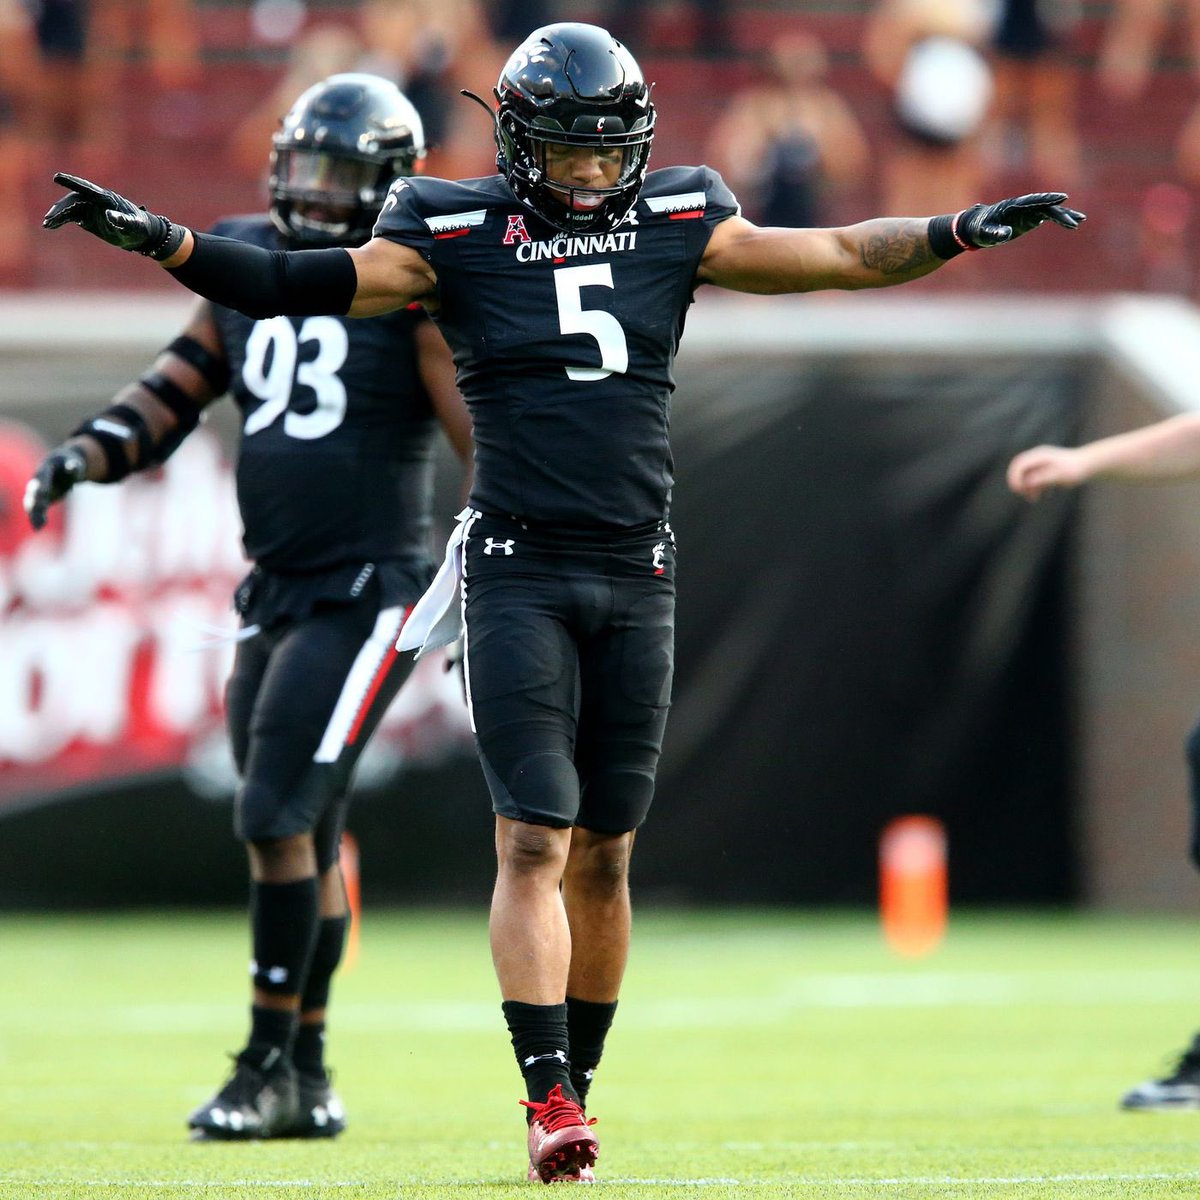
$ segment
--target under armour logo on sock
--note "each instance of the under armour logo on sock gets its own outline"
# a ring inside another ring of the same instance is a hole
[[[550,1053],[538,1055],[532,1055],[526,1058],[521,1065],[524,1067],[528,1067],[538,1061],[551,1060],[559,1061],[565,1065],[567,1061],[566,1053],[561,1049]]]

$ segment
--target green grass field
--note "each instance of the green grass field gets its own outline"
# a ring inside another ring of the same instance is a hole
[[[900,961],[885,951],[871,916],[777,911],[766,913],[641,913],[620,1013],[591,1101],[601,1140],[598,1188],[607,1196],[970,1197],[1193,1197],[1200,1193],[1200,1114],[1126,1114],[1115,1106],[1121,1090],[1160,1069],[1200,1025],[1200,960],[1196,920],[956,914],[944,946],[924,961]],[[5,918],[0,924],[0,1198],[336,1198],[534,1196],[542,1185],[525,1183],[519,1079],[500,1017],[482,913],[367,912],[359,961],[337,986],[329,1050],[352,1124],[337,1143],[191,1144],[185,1138],[183,1117],[217,1085],[244,1032],[246,934],[239,914]]]

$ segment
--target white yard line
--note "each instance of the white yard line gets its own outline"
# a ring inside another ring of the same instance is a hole
[[[1187,1182],[1200,1180],[1200,1171],[1177,1172],[1065,1173],[1041,1175],[979,1176],[844,1177],[794,1176],[763,1180],[722,1177],[678,1178],[642,1177],[604,1177],[603,1182],[614,1185],[669,1187],[740,1187],[779,1190],[783,1188],[899,1188],[913,1186],[940,1187],[977,1187],[1087,1183]],[[493,1177],[475,1180],[364,1178],[354,1180],[253,1178],[210,1180],[178,1179],[127,1179],[105,1178],[81,1179],[69,1176],[32,1177],[0,1174],[0,1185],[20,1185],[28,1187],[91,1187],[133,1189],[151,1187],[198,1190],[308,1188],[331,1189],[368,1188],[382,1186],[471,1187],[497,1183]]]

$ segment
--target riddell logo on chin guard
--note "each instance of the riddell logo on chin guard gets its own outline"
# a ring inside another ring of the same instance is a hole
[[[507,217],[507,227],[503,241],[503,245],[511,245],[517,242],[528,243],[532,240],[526,229],[523,214],[512,214]]]

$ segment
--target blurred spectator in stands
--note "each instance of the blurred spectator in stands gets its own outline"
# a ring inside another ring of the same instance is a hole
[[[252,109],[233,131],[229,149],[231,163],[247,177],[267,179],[262,146],[271,144],[271,138],[279,128],[281,120],[296,98],[316,83],[332,75],[355,70],[364,54],[362,39],[351,28],[334,25],[318,25],[294,40],[285,73],[271,93]]]
[[[814,227],[829,224],[826,201],[829,192],[857,184],[865,174],[868,158],[868,142],[849,105],[825,82],[828,63],[825,48],[816,37],[803,33],[787,33],[775,39],[765,56],[761,80],[735,95],[713,129],[705,155],[743,202],[747,216],[760,225]]]
[[[31,268],[31,224],[25,214],[27,189],[32,177],[33,120],[40,89],[37,47],[32,23],[20,0],[0,0],[0,285],[26,282]]]
[[[123,35],[118,44],[126,49],[130,60],[140,55],[145,57],[155,82],[161,91],[173,92],[194,88],[201,80],[201,37],[198,17],[192,0],[109,0],[94,5],[97,15],[109,11],[120,16]]]
[[[1195,187],[1200,187],[1200,104],[1197,104],[1185,122],[1178,138],[1176,149],[1176,162],[1180,177],[1189,184]]]
[[[727,15],[727,0],[689,0],[687,17],[681,17],[677,9],[672,9],[669,20],[669,27],[683,35],[683,44],[677,47],[673,35],[670,47],[684,49],[703,57],[724,57],[734,52],[733,31]],[[667,22],[656,29],[649,19],[653,5],[647,0],[614,0],[608,5],[605,23],[616,38],[622,42],[638,57],[661,47],[656,42],[663,40],[660,35]]]
[[[494,171],[494,153],[481,149],[476,108],[458,94],[464,88],[489,98],[505,59],[505,51],[496,43],[480,0],[361,0],[360,25],[368,51],[358,67],[393,79],[422,114],[429,149],[427,173],[452,178]]]
[[[32,246],[25,209],[31,187],[40,185],[47,170],[40,158],[70,157],[88,175],[110,171],[122,145],[121,100],[132,93],[125,77],[131,63],[142,54],[158,87],[169,92],[191,86],[199,79],[198,36],[190,0],[0,0],[0,281],[18,277],[28,269]],[[163,111],[163,97],[155,96],[156,110]]]
[[[1166,31],[1173,19],[1174,0],[1115,0],[1098,61],[1098,73],[1101,84],[1110,95],[1118,99],[1131,100],[1141,95],[1150,79]],[[1186,27],[1186,41],[1182,38],[1175,43],[1189,56],[1194,74],[1200,77],[1200,0],[1179,0],[1180,20]]]
[[[983,0],[881,0],[866,22],[863,53],[869,69],[891,92],[895,128],[887,143],[881,209],[897,213],[921,213],[970,205],[978,199],[984,168],[981,133],[991,103],[993,87],[992,73],[980,51],[991,26]]]
[[[120,95],[119,82],[122,61],[106,46],[97,49],[92,36],[92,16],[85,0],[26,0],[35,35],[32,68],[36,82],[36,99],[31,121],[36,145],[49,153],[66,152],[77,158],[84,170],[98,172],[110,169],[118,147],[118,108],[112,98]],[[121,0],[109,0],[110,8]]]
[[[492,0],[488,7],[488,19],[493,38],[502,45],[507,46],[522,42],[532,30],[551,23],[556,19],[551,5],[540,0]]]
[[[1082,161],[1077,125],[1078,74],[1063,52],[1064,44],[1079,16],[1072,0],[1001,0],[991,44],[996,93],[990,130],[995,170],[1005,173],[1018,169],[1024,178],[1043,178],[1047,172],[1065,181],[1062,186],[1073,189],[1079,186]]]
[[[350,70],[377,74],[399,85],[422,115],[429,151],[425,169],[432,174],[454,178],[494,171],[494,155],[481,150],[476,122],[483,118],[457,94],[465,87],[489,98],[503,61],[479,0],[362,0],[351,25],[320,24],[294,37],[284,76],[233,132],[230,157],[248,177],[263,176],[261,146],[269,140],[295,96],[327,75]]]
[[[198,27],[192,0],[26,0],[35,26],[39,83],[37,110],[37,141],[53,154],[68,153],[85,171],[98,173],[112,169],[112,161],[122,150],[122,101],[132,96],[161,116],[164,133],[176,128],[172,98],[194,89],[201,79]],[[147,97],[140,81],[131,88],[128,77],[131,66],[144,62],[159,96]]]
[[[1143,193],[1138,213],[1137,244],[1142,275],[1140,285],[1149,292],[1191,295],[1195,282],[1192,224],[1194,213],[1194,203],[1188,190],[1175,182],[1163,181],[1151,185]]]
[[[1195,294],[1200,288],[1200,257],[1194,232],[1197,213],[1195,197],[1200,186],[1200,103],[1198,103],[1184,123],[1176,144],[1176,168],[1179,184],[1185,195],[1188,218],[1183,236],[1183,248],[1189,267],[1191,286],[1190,293]],[[1184,203],[1177,199],[1176,204],[1183,209]]]

